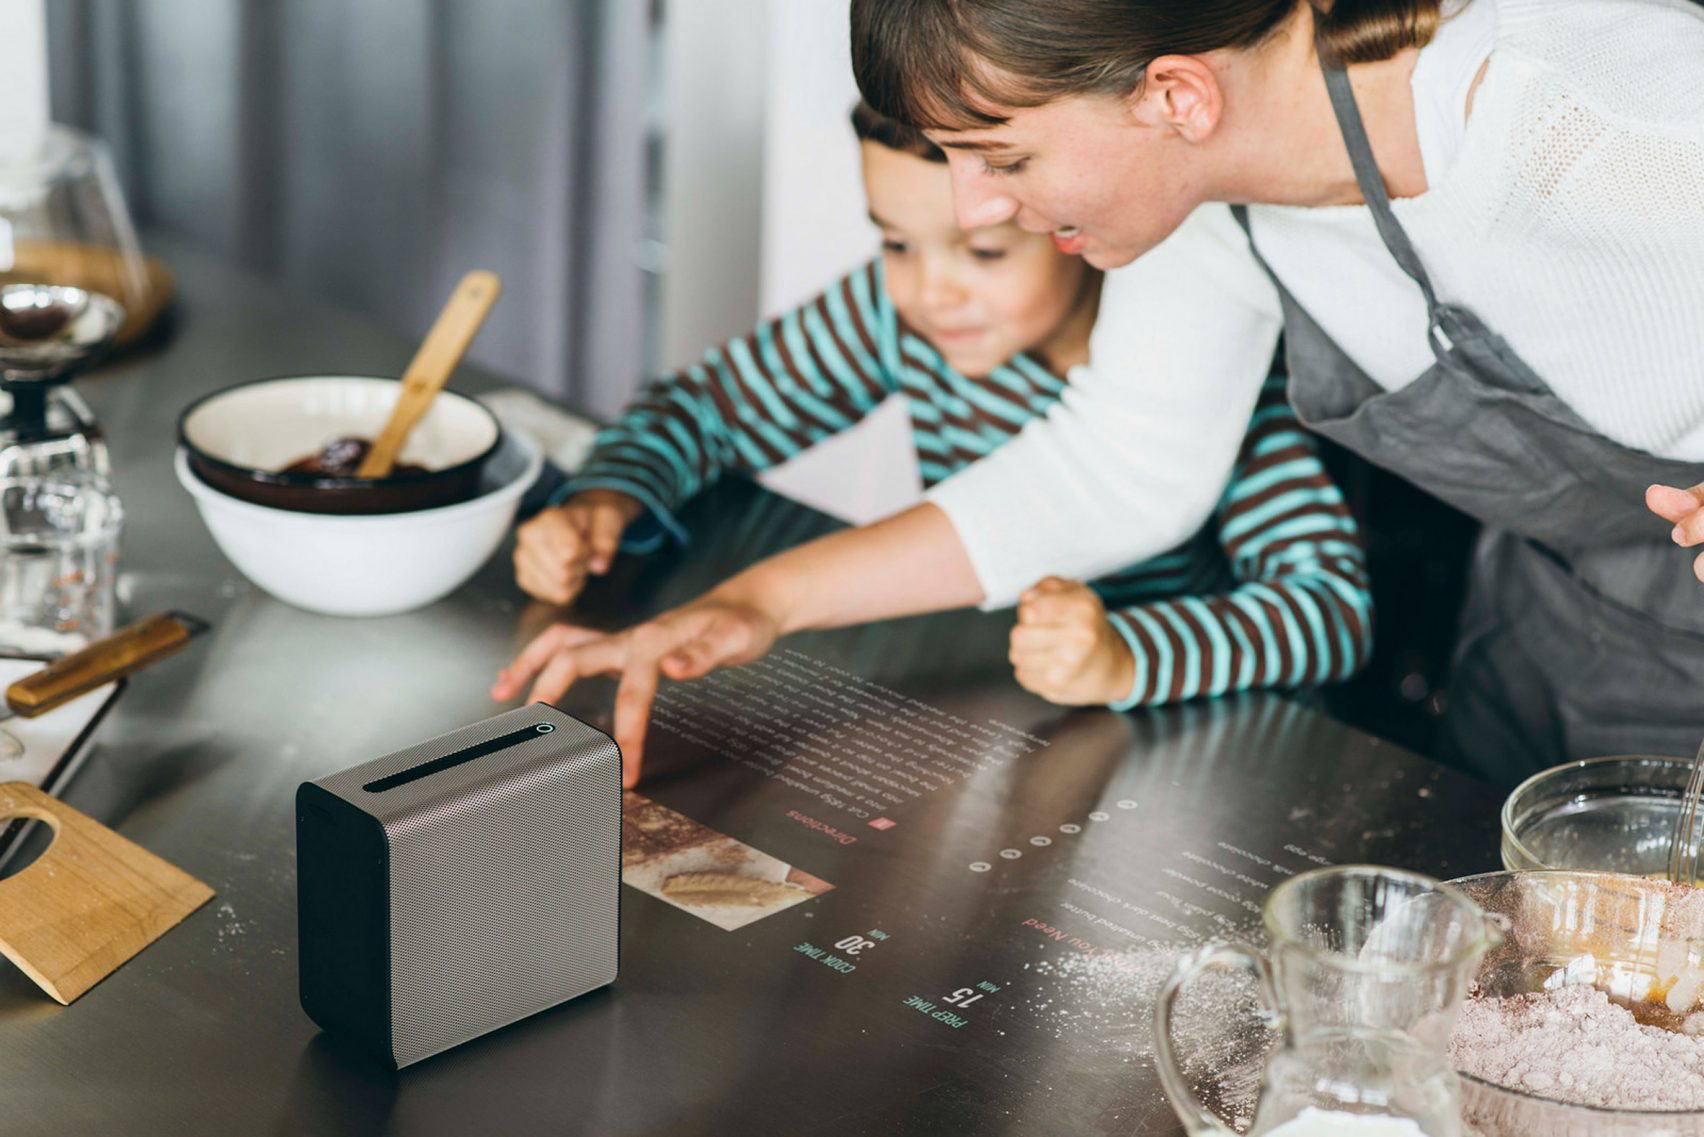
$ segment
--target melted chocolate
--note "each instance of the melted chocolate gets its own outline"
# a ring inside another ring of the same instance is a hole
[[[343,436],[326,443],[318,452],[306,456],[284,467],[281,472],[310,474],[322,476],[353,477],[372,445],[370,440],[352,436]],[[389,476],[427,473],[427,468],[417,465],[398,462],[394,465]]]

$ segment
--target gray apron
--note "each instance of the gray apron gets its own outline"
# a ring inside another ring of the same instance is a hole
[[[1393,214],[1344,70],[1326,70],[1327,86],[1360,187],[1386,248],[1426,297],[1435,363],[1409,385],[1387,393],[1344,353],[1273,276],[1282,298],[1292,403],[1305,425],[1483,522],[1449,680],[1440,757],[1505,785],[1565,759],[1621,753],[1692,754],[1704,732],[1704,590],[1690,570],[1691,555],[1668,539],[1671,525],[1645,510],[1644,490],[1651,482],[1688,487],[1704,479],[1704,464],[1662,459],[1603,438],[1562,402],[1505,342],[1464,307],[1439,301],[1418,255]],[[1237,219],[1248,230],[1247,210],[1236,207]]]

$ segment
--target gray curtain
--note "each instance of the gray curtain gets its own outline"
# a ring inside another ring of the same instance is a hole
[[[472,351],[477,361],[590,411],[612,413],[646,371],[646,280],[636,256],[648,234],[647,117],[653,12],[638,0],[55,0],[48,6],[54,116],[109,140],[139,222],[189,236],[295,288],[331,298],[412,336],[422,332],[463,271],[482,266],[502,275],[506,291]]]

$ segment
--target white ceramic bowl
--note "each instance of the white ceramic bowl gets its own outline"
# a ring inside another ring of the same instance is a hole
[[[311,611],[340,616],[375,616],[404,612],[430,604],[455,590],[478,570],[500,544],[513,519],[521,496],[538,478],[544,459],[535,445],[515,432],[505,431],[498,452],[485,464],[485,490],[478,497],[452,505],[397,514],[352,516],[296,512],[252,504],[216,490],[195,475],[181,447],[174,458],[178,480],[192,496],[217,545],[248,579],[278,599]]]

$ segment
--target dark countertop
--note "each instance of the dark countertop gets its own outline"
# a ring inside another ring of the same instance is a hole
[[[764,667],[669,695],[672,727],[655,726],[645,795],[831,884],[833,890],[729,932],[633,888],[624,888],[621,977],[616,985],[400,1073],[375,1071],[330,1046],[296,1004],[293,797],[297,784],[491,715],[490,678],[550,615],[514,589],[505,550],[447,601],[405,616],[350,621],[296,611],[250,586],[217,551],[170,470],[175,415],[192,397],[231,382],[279,373],[399,373],[413,346],[331,306],[304,299],[183,244],[152,242],[181,282],[177,334],[162,348],[121,359],[79,383],[109,435],[117,489],[128,509],[121,593],[127,615],[180,606],[214,621],[214,631],[178,658],[136,677],[101,727],[66,800],[212,885],[217,897],[70,1007],[58,1007],[9,965],[0,964],[0,1134],[611,1134],[1176,1133],[1151,1071],[1146,998],[1171,957],[1205,937],[1248,929],[1267,885],[1321,861],[1394,863],[1446,876],[1497,868],[1497,792],[1335,722],[1289,697],[1258,695],[1135,715],[1056,709],[1020,691],[1003,660],[1008,616],[967,612],[794,637]],[[690,548],[619,567],[580,601],[579,619],[613,625],[684,598],[764,553],[833,527],[827,519],[743,483],[730,483],[689,507]],[[805,708],[802,693],[832,689],[892,707],[826,725]],[[594,682],[565,707],[601,724],[610,687]],[[762,697],[764,742],[736,717]],[[465,370],[455,385],[476,390],[491,380]]]

